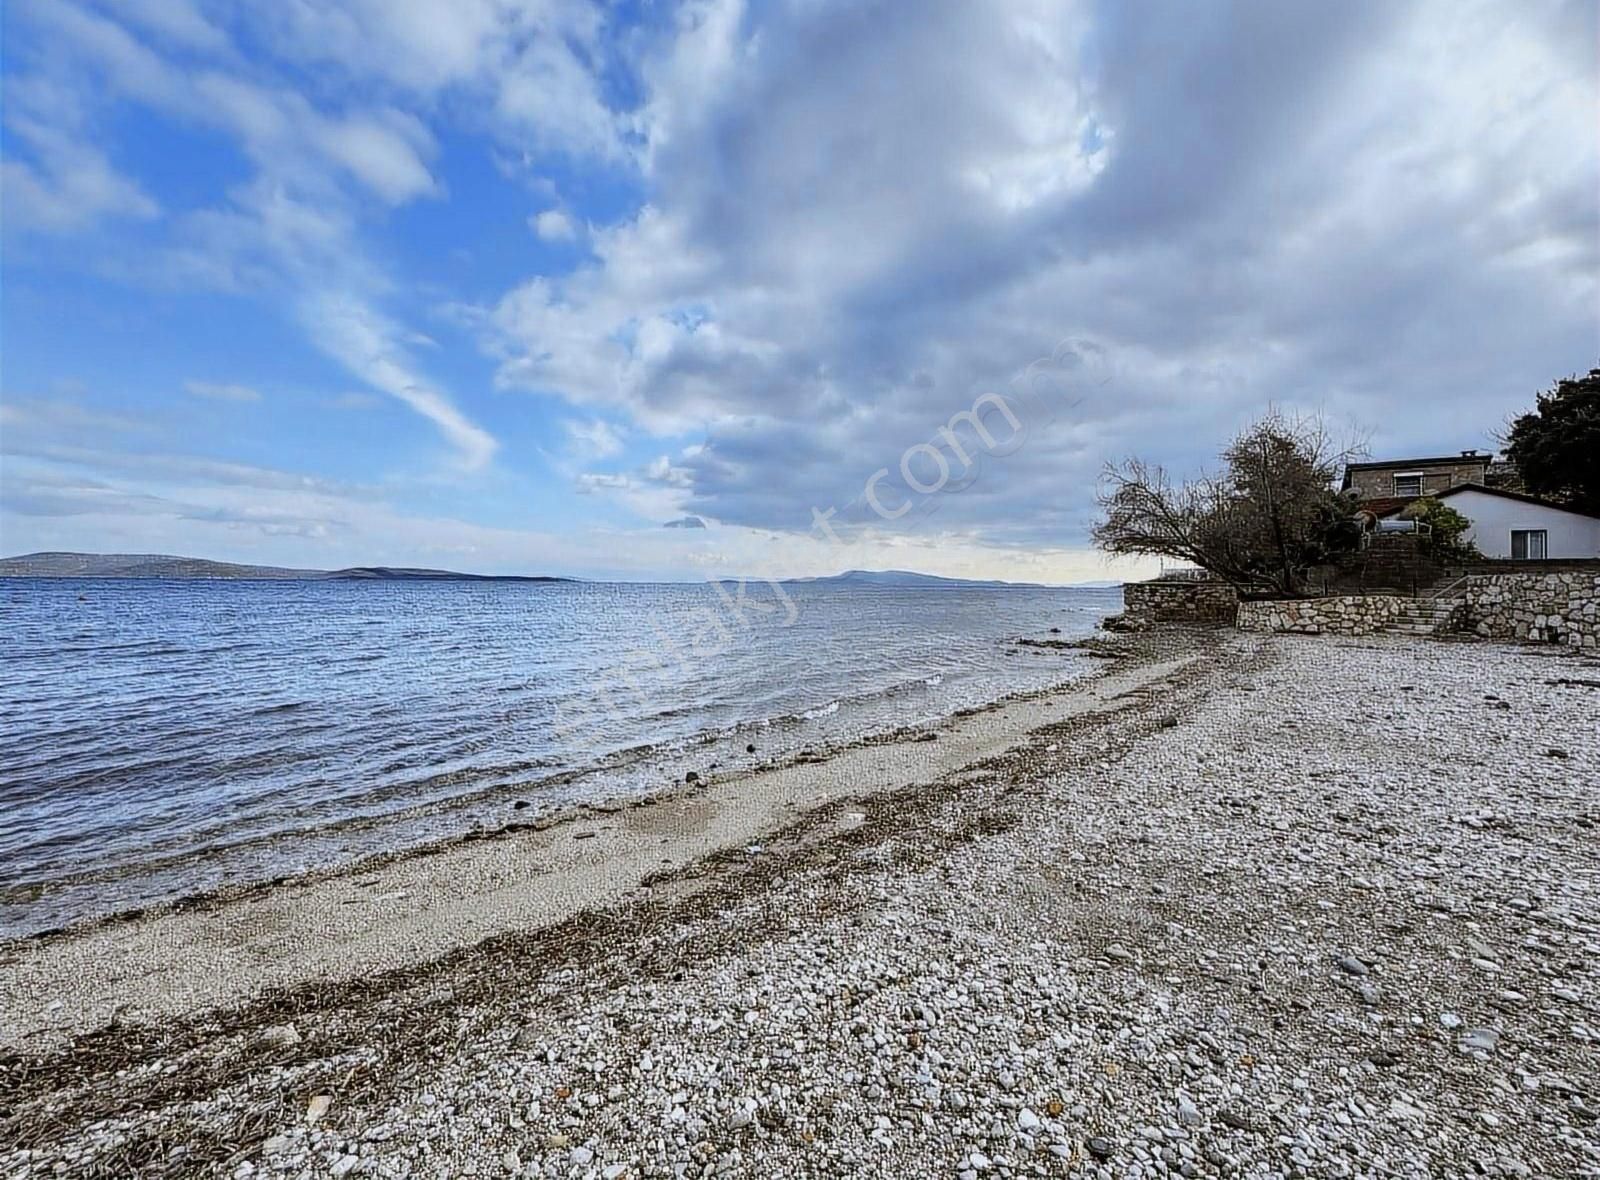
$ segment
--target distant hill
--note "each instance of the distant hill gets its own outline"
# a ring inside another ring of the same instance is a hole
[[[468,574],[442,570],[398,567],[352,567],[333,571],[238,564],[181,556],[142,554],[95,554],[60,552],[43,552],[0,559],[0,577],[125,578],[269,580],[452,580],[557,582],[569,579],[544,576],[493,575]]]
[[[909,588],[963,587],[970,588],[1018,588],[1039,589],[1058,588],[1036,583],[1026,583],[995,580],[981,580],[954,578],[900,570],[873,571],[865,570],[851,570],[834,576],[787,579],[785,584],[823,584],[866,587]],[[1116,586],[1122,583],[1089,583],[1084,586]]]
[[[339,580],[455,580],[478,581],[556,582],[573,580],[561,577],[534,575],[487,575],[423,568],[399,567],[352,567],[321,574],[325,578]]]
[[[175,578],[298,579],[326,577],[325,571],[265,566],[244,565],[169,555],[139,554],[97,554],[62,552],[43,552],[0,559],[0,576],[27,577]]]

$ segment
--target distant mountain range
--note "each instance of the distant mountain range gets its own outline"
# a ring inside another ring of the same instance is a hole
[[[351,567],[334,571],[237,564],[170,555],[45,552],[0,559],[0,577],[37,577],[286,580],[441,580],[559,582],[571,579],[545,576],[483,575],[442,570],[399,567]]]

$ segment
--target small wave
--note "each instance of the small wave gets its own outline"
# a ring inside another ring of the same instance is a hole
[[[776,725],[785,726],[805,721],[813,721],[838,714],[843,706],[854,707],[891,699],[900,695],[940,686],[944,681],[944,673],[935,673],[926,677],[900,681],[884,686],[830,700],[826,704],[807,710],[778,714],[743,720],[721,729],[710,731],[720,736],[729,736],[750,730],[767,730]]]

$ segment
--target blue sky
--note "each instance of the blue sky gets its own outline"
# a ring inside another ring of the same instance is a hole
[[[405,564],[634,578],[817,573],[859,566],[1062,581],[1144,572],[1105,564],[1086,547],[1097,472],[1105,461],[1137,452],[1188,472],[1267,404],[1315,410],[1371,435],[1375,453],[1478,448],[1542,386],[1597,362],[1596,9],[1589,3],[1116,4],[1039,0],[997,5],[800,2],[597,5],[571,0],[15,0],[4,7],[3,305],[0,309],[0,550],[160,551],[292,565]],[[983,425],[1006,436],[991,454],[968,416],[987,394]]]

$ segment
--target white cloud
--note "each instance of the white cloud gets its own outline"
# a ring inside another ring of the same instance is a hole
[[[0,197],[4,204],[5,222],[10,230],[38,230],[54,233],[74,233],[92,227],[103,219],[122,217],[147,220],[160,216],[160,208],[135,180],[119,173],[102,149],[93,142],[90,127],[72,92],[42,79],[6,79],[5,123],[11,135],[6,160],[0,163]],[[15,146],[20,139],[33,160],[18,159]]]
[[[1472,446],[1555,375],[1591,364],[1600,246],[1600,151],[1591,132],[1597,64],[1571,47],[1592,41],[1594,16],[1553,8],[1515,14],[1494,3],[1341,6],[1293,13],[1268,3],[1207,11],[1174,43],[1166,20],[1074,3],[1025,0],[1002,8],[930,3],[910,22],[885,9],[710,3],[681,6],[673,37],[641,57],[644,101],[635,121],[650,205],[592,236],[592,258],[570,274],[531,276],[478,316],[500,383],[618,412],[651,432],[706,431],[705,447],[668,465],[681,508],[728,522],[804,531],[812,504],[843,503],[985,389],[1040,377],[1029,365],[1069,339],[1087,346],[1046,373],[1055,419],[969,491],[941,502],[939,528],[980,524],[993,545],[1082,543],[1099,465],[1132,450],[1190,468],[1270,400],[1383,423],[1380,448]]]
[[[589,494],[599,491],[627,491],[637,487],[636,481],[624,473],[583,473],[578,476],[576,487],[580,494]]]
[[[148,219],[159,215],[158,206],[136,183],[117,174],[103,155],[74,144],[49,152],[48,163],[37,169],[25,163],[12,160],[0,163],[0,203],[4,204],[7,225],[12,229],[35,229],[50,232],[73,232],[86,228],[103,218],[119,216]]]
[[[307,297],[302,307],[302,320],[315,343],[369,385],[392,396],[434,423],[456,448],[462,466],[469,471],[488,465],[499,445],[492,435],[468,419],[447,396],[429,384],[411,368],[411,363],[399,341],[395,327],[353,295],[322,293]]]
[[[261,400],[261,394],[254,389],[240,384],[208,382],[192,380],[185,383],[184,389],[192,395],[206,399],[242,403],[256,402]]]
[[[16,86],[21,96],[45,96],[11,119],[33,148],[39,167],[8,161],[4,178],[8,210],[18,222],[54,218],[49,228],[76,228],[111,212],[154,217],[156,209],[130,181],[119,181],[93,153],[74,147],[73,124],[105,99],[99,87],[183,121],[228,131],[257,168],[254,177],[230,190],[227,204],[188,212],[177,220],[179,240],[157,263],[106,262],[145,282],[157,274],[170,282],[267,295],[280,305],[295,308],[313,341],[356,374],[433,422],[456,449],[467,470],[483,468],[496,450],[495,439],[461,412],[449,396],[415,374],[403,344],[431,342],[422,334],[391,322],[376,310],[390,282],[364,255],[357,229],[364,198],[395,206],[440,191],[426,163],[435,149],[432,134],[418,118],[381,103],[335,111],[321,109],[290,84],[273,84],[269,70],[242,68],[226,38],[187,4],[168,7],[132,0],[121,9],[162,41],[202,55],[203,65],[182,60],[141,42],[117,22],[63,1],[27,6],[22,15],[40,26],[54,46],[44,65]],[[200,396],[239,398],[240,387],[191,383],[190,390]]]
[[[111,7],[127,20],[145,29],[159,38],[187,49],[205,52],[227,52],[232,49],[228,37],[219,27],[208,20],[191,0],[110,0]]]
[[[622,121],[605,102],[598,73],[607,51],[602,36],[606,21],[602,7],[583,0],[351,0],[332,6],[315,0],[285,0],[273,4],[248,6],[242,13],[280,54],[367,86],[375,83],[427,101],[449,88],[468,96],[468,109],[483,128],[509,148],[558,151],[619,161],[626,155]]]
[[[559,241],[572,239],[575,235],[575,228],[572,220],[564,211],[551,209],[540,212],[529,219],[530,226],[539,238],[546,241]]]
[[[602,419],[589,419],[585,420],[565,419],[562,424],[569,440],[569,449],[578,459],[589,460],[609,458],[621,452],[623,445],[622,439],[613,425]]]

